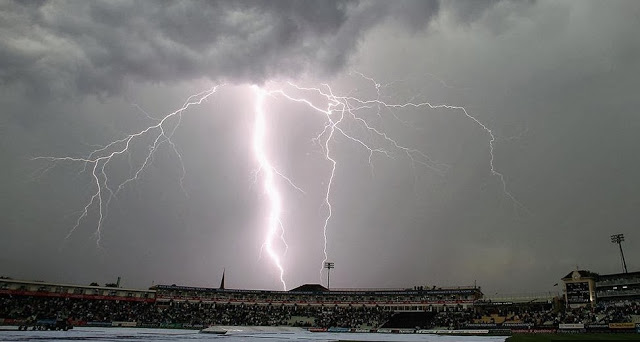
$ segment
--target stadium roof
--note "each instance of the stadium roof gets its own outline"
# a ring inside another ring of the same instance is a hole
[[[570,272],[565,276],[562,278],[563,280],[568,279],[572,279],[573,277],[574,272],[578,272],[580,276],[580,278],[598,278],[599,274],[597,273],[586,270],[576,270]]]
[[[330,290],[325,287],[319,284],[305,284],[290,290],[290,292],[327,292]]]
[[[640,272],[630,272],[626,273],[619,273],[611,274],[599,275],[598,278],[601,279],[621,278],[632,278],[640,276]]]

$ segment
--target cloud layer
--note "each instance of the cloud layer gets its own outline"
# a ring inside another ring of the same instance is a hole
[[[391,18],[412,29],[423,28],[440,7],[436,1],[360,2],[346,0],[326,1],[191,1],[169,2],[127,1],[78,1],[4,2],[0,8],[0,63],[5,66],[0,73],[0,80],[6,84],[17,84],[35,95],[104,94],[116,93],[129,81],[157,82],[186,80],[205,77],[212,79],[245,82],[260,82],[274,77],[304,74],[322,75],[342,69],[358,45],[359,38],[370,28]]]

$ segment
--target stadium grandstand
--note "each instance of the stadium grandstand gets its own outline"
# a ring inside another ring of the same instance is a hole
[[[350,289],[330,290],[318,284],[306,284],[288,291],[247,290],[170,285],[156,285],[147,290],[61,284],[0,278],[0,316],[5,324],[13,324],[29,318],[33,319],[59,315],[70,317],[74,325],[108,325],[163,326],[203,327],[216,324],[233,325],[279,325],[327,328],[332,327],[374,329],[397,324],[390,318],[398,316],[394,321],[404,327],[410,321],[412,327],[428,327],[438,313],[472,312],[474,303],[484,295],[478,287],[431,287],[417,286],[407,289]]]
[[[155,291],[135,289],[126,289],[115,287],[88,286],[64,284],[50,283],[35,281],[14,280],[12,279],[4,278],[0,280],[0,295],[24,296],[45,297],[69,298],[82,299],[120,300],[125,301],[138,301],[153,302],[155,297]]]
[[[600,274],[585,270],[576,270],[571,272],[562,278],[564,285],[565,300],[568,306],[573,307],[590,306],[594,306],[600,303],[611,303],[629,301],[635,301],[640,299],[640,272],[621,273],[600,275]]]
[[[631,301],[640,299],[640,272],[632,272],[630,273],[622,273],[603,275],[599,275],[595,283],[596,289],[596,297],[598,301]]]
[[[320,285],[308,284],[286,291],[236,290],[212,288],[204,288],[170,285],[157,285],[152,287],[157,302],[193,302],[250,305],[323,306],[352,307],[352,306],[375,307],[392,311],[442,311],[460,308],[467,308],[472,307],[474,302],[482,297],[482,293],[479,288],[469,287],[441,288],[433,288],[415,287],[411,289],[369,289],[347,290],[328,290]]]
[[[317,284],[306,284],[288,291],[248,290],[217,288],[170,285],[155,285],[148,289],[125,289],[113,284],[109,286],[91,286],[30,281],[0,278],[0,325],[35,326],[38,321],[62,317],[74,326],[117,326],[202,329],[211,326],[286,326],[305,327],[313,330],[350,329],[356,331],[388,331],[395,329],[415,330],[434,329],[505,332],[554,331],[565,329],[577,329],[587,331],[630,331],[640,327],[640,302],[637,295],[640,283],[640,272],[604,275],[577,269],[562,277],[564,295],[550,293],[484,296],[479,287],[437,287],[415,286],[411,288],[381,289],[329,289]]]

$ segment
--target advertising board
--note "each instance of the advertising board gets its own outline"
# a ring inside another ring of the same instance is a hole
[[[609,328],[612,329],[633,329],[637,326],[636,325],[635,323],[628,322],[626,323],[609,323]]]
[[[554,334],[558,331],[554,328],[534,328],[532,329],[511,329],[512,333],[517,334],[521,333],[528,334]]]

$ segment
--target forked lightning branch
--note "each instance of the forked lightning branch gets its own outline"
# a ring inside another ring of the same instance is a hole
[[[432,104],[428,102],[391,103],[381,100],[381,85],[371,78],[357,74],[371,84],[377,95],[373,98],[361,98],[348,95],[336,94],[327,83],[317,87],[304,87],[291,83],[279,89],[267,89],[251,85],[253,95],[255,118],[252,137],[252,146],[257,166],[256,181],[260,183],[269,212],[262,226],[256,228],[257,232],[264,235],[262,250],[271,261],[282,287],[286,290],[286,271],[283,265],[287,247],[285,227],[281,216],[286,202],[276,179],[281,178],[297,190],[302,191],[292,180],[274,166],[274,156],[268,155],[267,122],[272,114],[265,111],[265,102],[276,98],[304,105],[324,119],[324,126],[318,128],[318,134],[313,138],[321,147],[331,171],[326,174],[326,187],[324,191],[324,219],[322,223],[323,245],[323,259],[318,262],[320,273],[328,257],[328,239],[333,211],[340,209],[332,207],[332,188],[339,161],[333,152],[340,147],[335,138],[340,137],[358,146],[367,156],[372,168],[372,156],[379,155],[392,158],[402,154],[409,163],[441,172],[444,167],[416,148],[404,146],[371,121],[392,110],[413,109],[424,110],[425,116],[430,109],[446,109],[457,115],[463,115],[485,131],[488,137],[488,170],[500,181],[504,195],[516,204],[520,205],[508,190],[504,177],[494,166],[494,149],[495,137],[492,131],[463,107],[446,104]],[[88,219],[92,211],[97,211],[97,219],[94,225],[96,242],[99,246],[109,204],[125,186],[144,175],[144,171],[153,161],[153,156],[160,148],[168,147],[182,164],[182,157],[173,139],[184,114],[188,113],[190,108],[215,99],[214,95],[223,85],[217,85],[200,93],[190,96],[180,108],[165,115],[158,121],[144,129],[115,140],[81,157],[69,156],[56,157],[42,156],[33,159],[52,162],[51,168],[58,163],[78,163],[83,165],[83,170],[91,175],[94,191],[82,209],[68,233],[67,238]],[[107,167],[119,158],[127,158],[133,147],[150,142],[148,152],[128,178],[116,185],[112,185]],[[360,127],[359,132],[366,132],[366,137],[352,133],[354,124]]]

